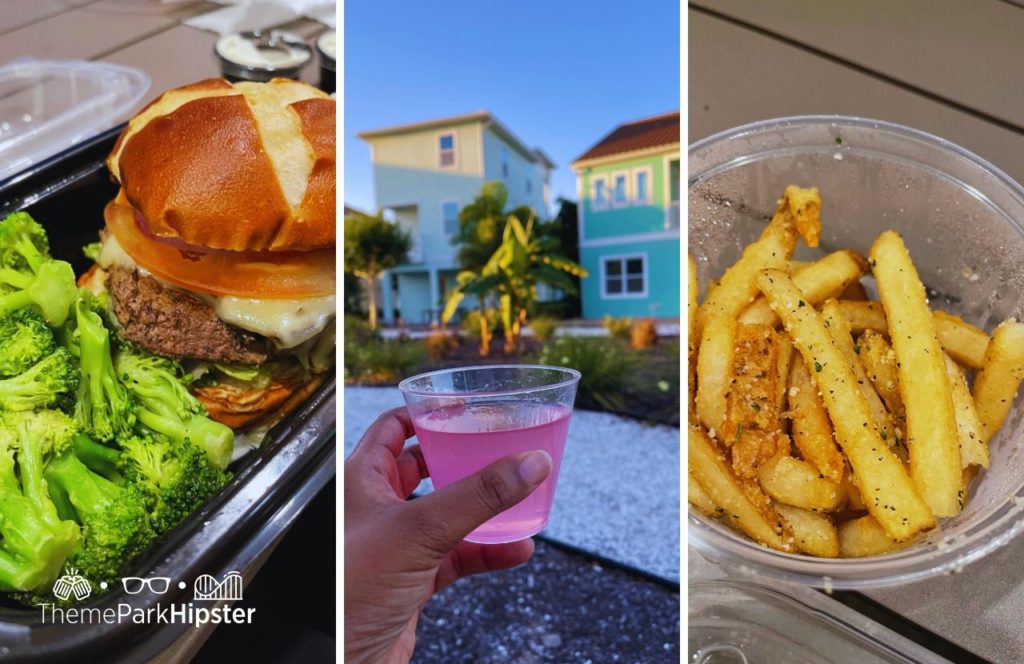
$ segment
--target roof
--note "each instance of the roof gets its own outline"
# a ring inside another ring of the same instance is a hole
[[[665,146],[678,145],[680,141],[680,112],[676,111],[621,124],[573,161],[573,165],[590,160]]]
[[[360,132],[355,135],[359,138],[368,141],[375,138],[463,124],[479,122],[491,129],[518,151],[532,163],[543,162],[550,168],[554,168],[555,164],[539,148],[531,149],[492,114],[487,109],[475,112],[450,116]]]

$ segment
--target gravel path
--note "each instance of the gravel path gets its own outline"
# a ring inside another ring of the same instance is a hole
[[[573,416],[551,516],[544,536],[673,582],[679,583],[680,522],[679,517],[679,430],[673,427],[644,425],[633,420],[605,413],[576,410]],[[365,430],[382,411],[404,404],[398,388],[346,387],[344,393],[344,437],[346,458]],[[430,487],[426,481],[420,491]]]

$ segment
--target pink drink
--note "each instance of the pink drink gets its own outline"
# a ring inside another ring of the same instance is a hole
[[[499,459],[512,454],[537,450],[545,450],[554,461],[551,475],[523,501],[494,517],[466,537],[468,541],[480,543],[501,543],[524,539],[542,530],[546,525],[553,498],[571,415],[571,408],[557,404],[520,402],[473,403],[440,408],[414,418],[414,425],[435,488],[440,489],[468,476]]]

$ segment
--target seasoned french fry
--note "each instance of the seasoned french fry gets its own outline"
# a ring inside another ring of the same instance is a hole
[[[969,368],[978,369],[982,366],[989,338],[985,332],[955,316],[942,311],[934,311],[935,327],[939,342],[945,351],[959,363]],[[871,330],[888,335],[887,321],[881,303],[874,301],[858,301],[844,299],[838,301],[854,335],[858,335],[867,330]]]
[[[814,466],[821,475],[834,482],[840,481],[845,475],[845,461],[834,440],[832,426],[815,384],[804,361],[800,357],[798,361],[793,362],[790,374],[788,396],[789,411],[792,422],[792,435],[794,443],[804,460]]]
[[[894,552],[906,547],[910,543],[902,543],[891,538],[874,517],[869,515],[846,521],[838,525],[839,557],[862,557],[878,555]]]
[[[1024,324],[1011,319],[1003,322],[994,331],[986,352],[983,366],[974,378],[973,397],[981,423],[983,439],[987,444],[1003,424],[1014,402],[1018,388],[1024,376]]]
[[[793,363],[793,358],[796,352],[791,340],[786,334],[780,334],[778,338],[778,350],[776,366],[777,377],[776,390],[776,411],[779,422],[780,430],[784,430],[784,415],[788,388],[790,369]]]
[[[846,501],[845,505],[848,510],[866,510],[867,507],[856,485],[850,481],[849,476],[844,476],[841,485],[843,491],[846,497]]]
[[[695,403],[696,393],[696,354],[699,343],[699,339],[695,332],[698,290],[698,276],[696,263],[692,255],[688,255],[689,278],[688,329],[687,342],[688,346],[687,369],[688,386],[687,391],[687,408],[689,421],[697,422]]]
[[[726,521],[760,543],[782,551],[794,551],[794,546],[791,532],[771,505],[771,501],[759,491],[753,482],[743,486],[733,474],[726,461],[704,431],[691,425],[688,429],[688,451],[689,471],[713,503],[722,510],[722,514]]]
[[[808,366],[820,391],[834,428],[837,440],[850,462],[854,475],[853,480],[866,500],[868,509],[893,539],[903,540],[935,524],[934,516],[921,498],[898,458],[890,451],[873,427],[869,426],[872,414],[856,382],[851,368],[815,309],[809,306],[798,306],[803,297],[786,273],[779,270],[765,270],[757,278],[757,283],[780,318]]]
[[[696,263],[692,255],[688,255],[688,325],[688,337],[690,345],[695,347],[696,337],[694,333],[696,323],[698,304],[697,300],[698,296],[698,275]]]
[[[910,473],[922,497],[936,516],[954,516],[962,510],[965,498],[955,415],[943,351],[938,341],[935,322],[927,303],[925,290],[901,237],[895,231],[885,231],[874,241],[869,254],[888,324],[889,334],[896,357],[902,399],[906,410]]]
[[[688,502],[696,508],[700,512],[711,518],[717,518],[723,515],[708,495],[694,478],[692,473],[688,473]]]
[[[858,339],[854,349],[875,389],[884,402],[898,429],[898,438],[905,426],[905,411],[900,394],[899,382],[895,354],[882,334],[873,330],[867,330]]]
[[[771,221],[762,233],[759,239],[746,247],[740,259],[726,271],[716,287],[710,291],[698,311],[697,326],[699,332],[703,331],[711,318],[720,317],[736,318],[758,293],[754,280],[760,270],[768,268],[785,269],[801,235],[809,247],[817,247],[820,234],[820,199],[817,189],[804,189],[794,186],[788,186]]]
[[[780,503],[776,503],[775,508],[792,529],[795,543],[797,547],[801,552],[820,557],[837,557],[839,553],[839,542],[836,528],[831,518],[824,514],[814,512]]]
[[[842,250],[832,253],[817,261],[800,268],[793,273],[793,281],[805,296],[806,301],[815,306],[829,298],[836,297],[849,285],[864,275],[867,269],[867,262],[863,256],[852,251]],[[779,325],[779,320],[763,297],[759,297],[740,314],[739,322],[750,324]]]
[[[839,299],[858,301],[865,301],[870,299],[866,290],[862,283],[858,280],[857,280],[850,283],[843,292],[838,295]]]
[[[989,336],[983,331],[975,326],[965,322],[962,318],[936,309],[933,313],[935,320],[936,330],[940,344],[953,359],[969,368],[978,369],[983,366],[986,351],[989,341]]]
[[[815,511],[833,511],[841,507],[846,496],[839,483],[826,479],[812,466],[806,462],[784,455],[779,455],[762,465],[758,472],[758,479],[764,491],[776,501],[789,505]]]
[[[950,383],[957,427],[962,469],[975,464],[987,468],[989,463],[988,447],[982,433],[982,426],[972,397],[969,391],[963,371],[951,357],[945,354],[945,363]]]
[[[873,421],[882,439],[891,449],[896,446],[897,437],[892,417],[886,409],[868,376],[859,358],[858,350],[854,345],[849,326],[835,300],[829,300],[822,306],[821,314],[829,331],[853,372],[856,381],[873,415]]]
[[[778,382],[777,362],[779,347],[779,334],[772,326],[746,325],[736,325],[732,372],[733,380],[727,395],[727,418],[721,429],[720,440],[729,447],[733,470],[741,479],[751,479],[757,476],[757,470],[763,463],[780,453],[789,453],[789,438],[783,433],[777,408]]]
[[[736,323],[732,318],[716,317],[704,328],[697,359],[696,413],[701,424],[710,431],[721,431],[726,419],[726,395],[732,379],[733,355]]]

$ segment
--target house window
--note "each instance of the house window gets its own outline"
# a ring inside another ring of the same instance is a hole
[[[459,227],[459,221],[458,217],[459,211],[459,206],[457,201],[447,201],[442,203],[442,216],[444,233],[451,236],[457,234]]]
[[[439,164],[441,168],[452,167],[456,166],[456,141],[454,133],[444,133],[439,136]]]
[[[643,297],[647,296],[647,286],[646,255],[641,255],[607,257],[602,260],[602,298],[620,298]]]
[[[509,155],[507,147],[502,146],[500,150],[501,168],[502,173],[502,177],[506,179],[509,177]]]
[[[651,186],[652,176],[650,168],[641,168],[633,171],[633,179],[634,189],[633,202],[637,204],[649,204],[652,199]]]
[[[528,177],[525,182],[525,189],[527,194],[531,194],[532,192],[532,182],[530,178]]]
[[[608,182],[606,176],[594,176],[592,179],[592,208],[598,210],[607,208],[609,201]]]
[[[678,229],[680,226],[680,160],[674,160],[670,162],[669,174],[670,180],[670,199],[668,211],[668,218],[666,225],[668,229]]]
[[[628,190],[628,178],[626,173],[617,173],[613,175],[613,202],[616,206],[627,205],[629,197]]]

